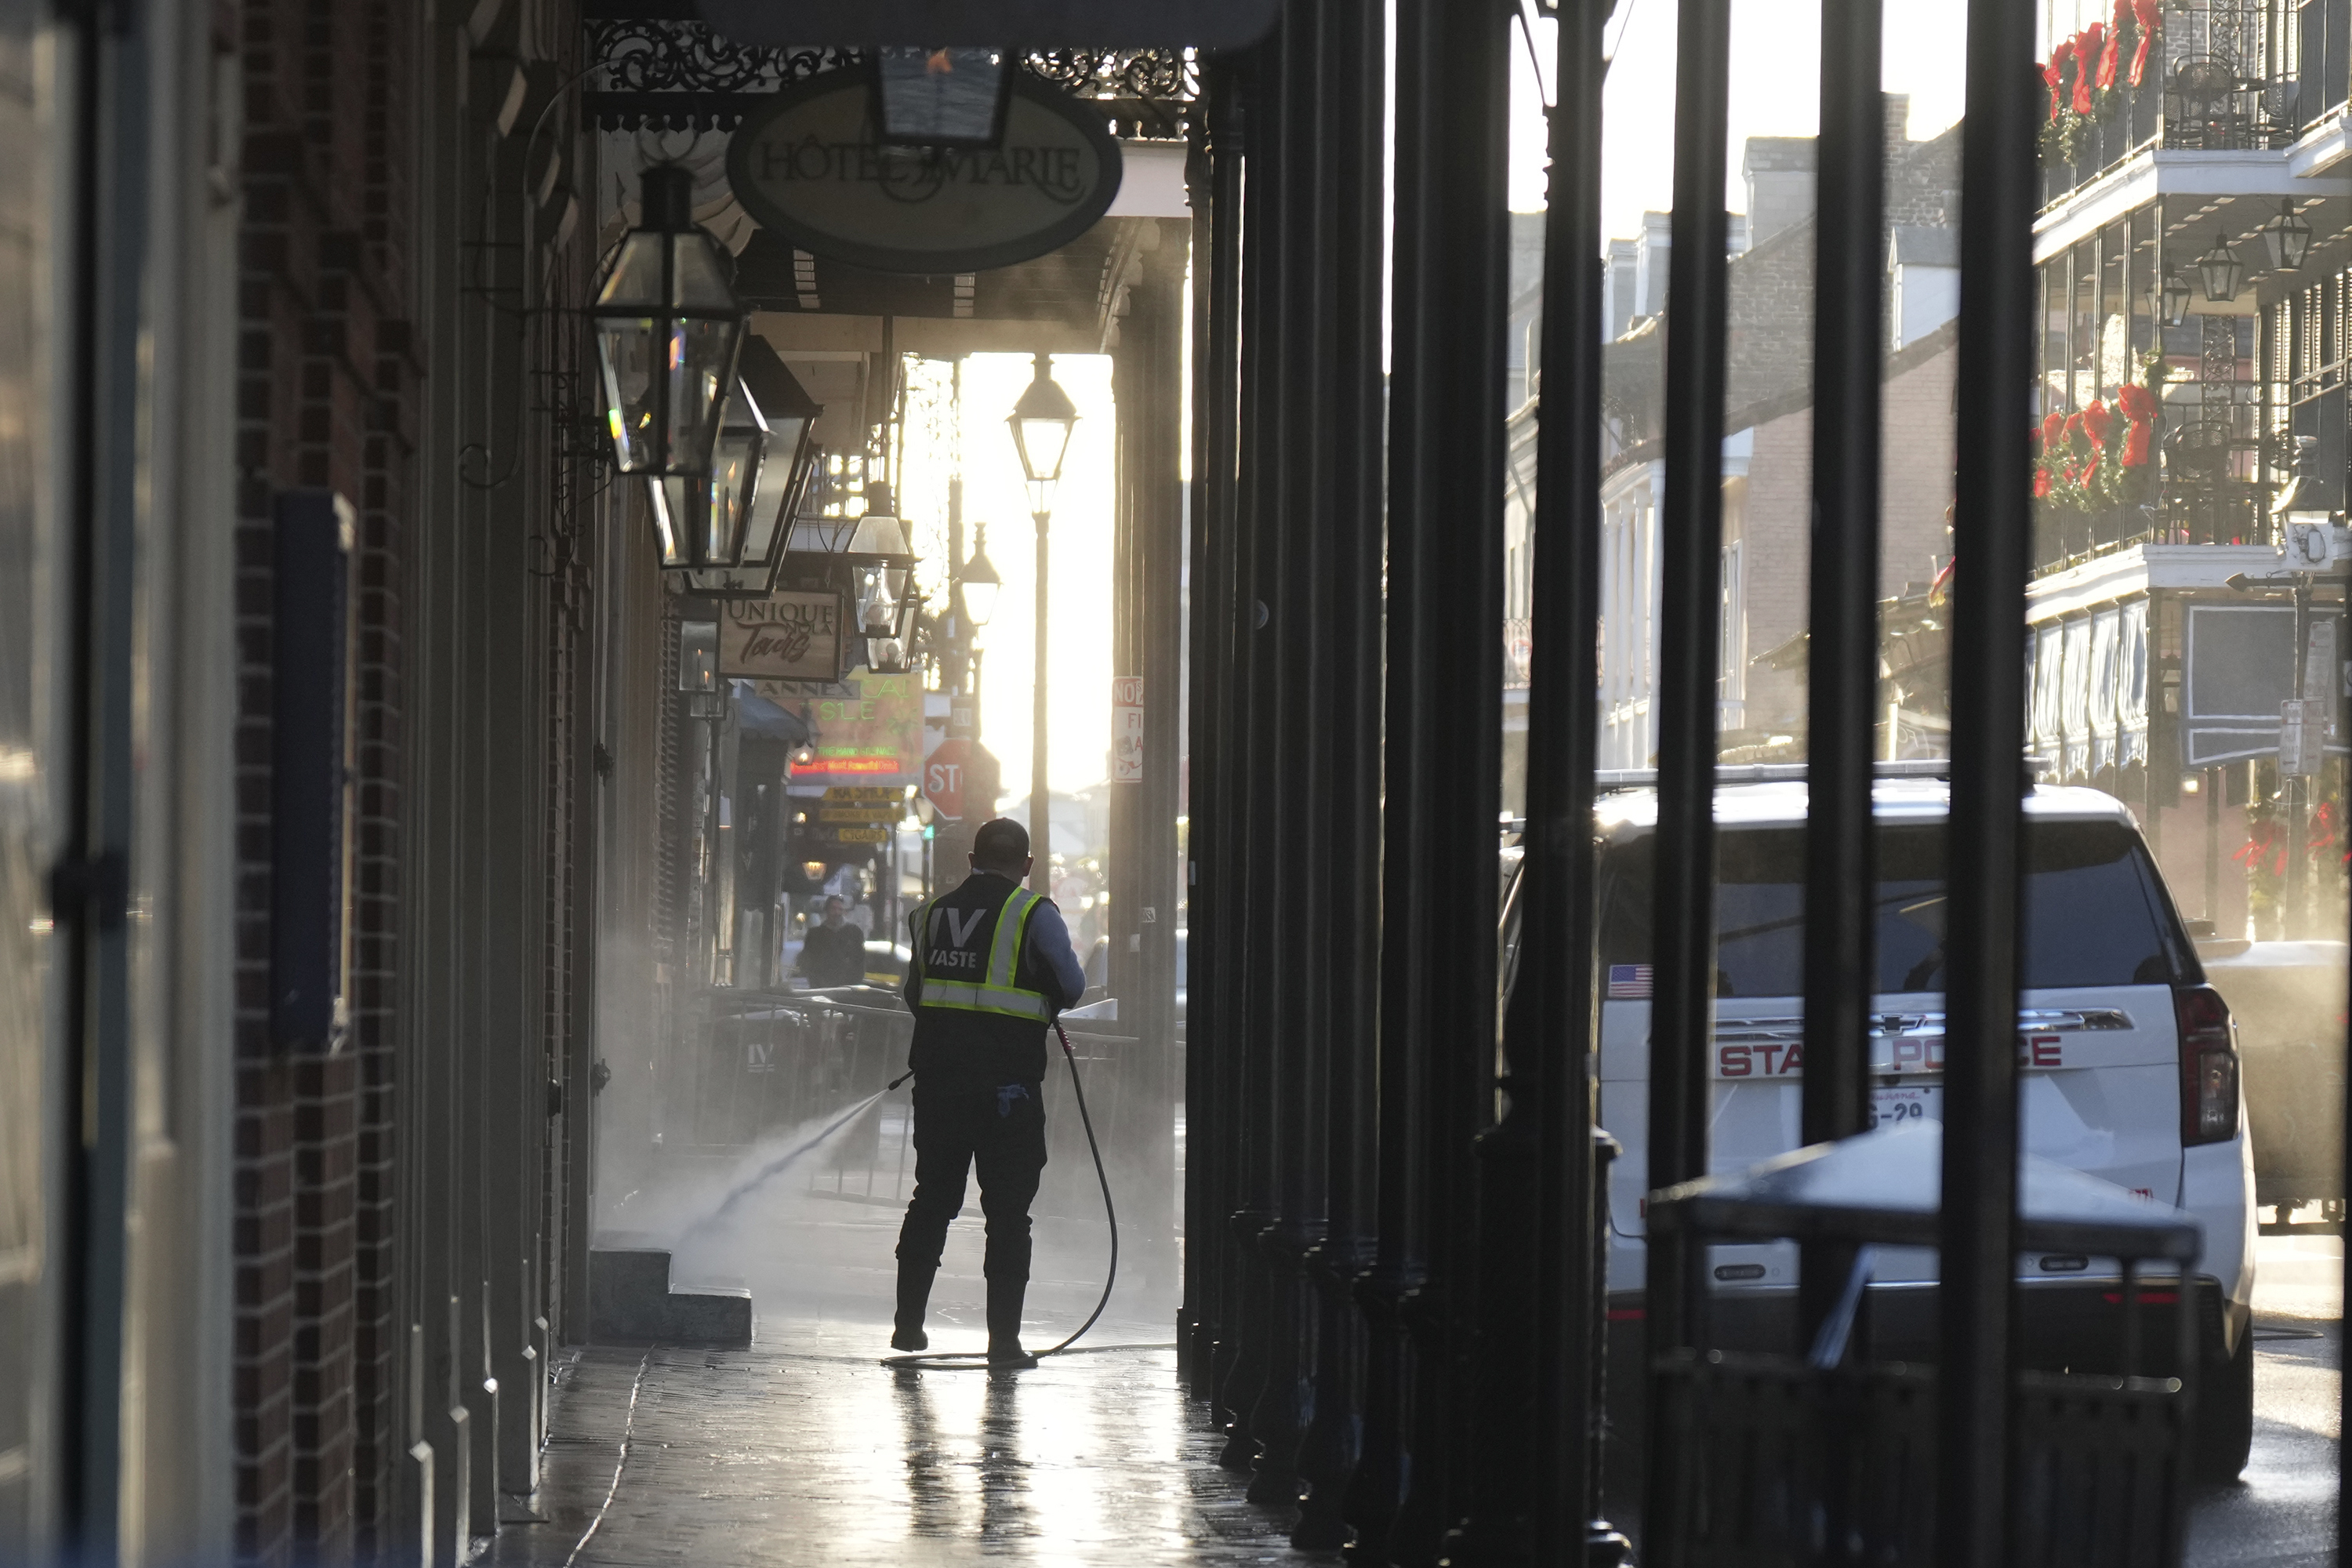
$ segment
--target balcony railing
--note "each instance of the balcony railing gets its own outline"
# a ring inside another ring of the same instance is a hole
[[[2074,95],[2062,91],[2063,134],[2053,131],[2044,141],[2042,202],[2053,204],[2145,149],[2242,150],[2284,147],[2330,102],[2343,100],[2344,26],[2339,16],[2352,0],[2265,0],[2253,4],[2200,3],[2179,5],[2168,0],[2158,9],[2158,20],[2137,88],[2128,82],[2129,53],[2121,60],[2112,89],[2093,93],[2090,114],[2075,114]],[[2301,77],[2301,62],[2308,58],[2314,68],[2308,92]]]

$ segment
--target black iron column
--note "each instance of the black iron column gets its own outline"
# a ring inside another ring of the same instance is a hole
[[[1280,412],[1287,387],[1276,302],[1284,275],[1280,212],[1290,181],[1280,110],[1279,48],[1270,43],[1252,51],[1248,78],[1254,140],[1244,184],[1242,395],[1236,559],[1240,624],[1231,696],[1241,709],[1247,739],[1237,761],[1243,819],[1235,886],[1240,903],[1230,927],[1239,939],[1233,1047],[1237,1053],[1235,1205],[1226,1219],[1234,1249],[1233,1353],[1221,1389],[1227,1436],[1219,1462],[1235,1468],[1249,1468],[1257,1455],[1250,1423],[1266,1377],[1271,1311],[1269,1272],[1255,1239],[1275,1215],[1278,1126],[1272,1118],[1278,1040],[1274,1022],[1283,913],[1291,892],[1283,876],[1282,793],[1278,637],[1273,623],[1284,598],[1281,578]]]
[[[1822,16],[1821,118],[1817,171],[1817,266],[1810,614],[1808,869],[1805,910],[1802,1141],[1811,1144],[1849,1136],[1866,1126],[1869,1019],[1876,986],[1872,784],[1879,661],[1876,607],[1880,556],[1879,478],[1884,251],[1882,226],[1885,106],[1880,91],[1881,0],[1824,0]],[[1804,1250],[1801,1278],[1801,1331],[1806,1342],[1831,1309],[1851,1267],[1851,1248],[1817,1245]]]
[[[2029,393],[2035,378],[2032,228],[2037,173],[2032,90],[2036,9],[2031,0],[1972,0],[1969,11],[1966,123],[1961,168],[1961,289],[1956,388],[1958,469],[1952,710],[1952,809],[1948,841],[1948,1037],[1942,1184],[1939,1559],[1948,1568],[1988,1568],[2007,1559],[2009,1436],[2013,1417],[2011,1333],[2018,1133],[2016,1058],[2025,590],[2031,557]]]
[[[1223,1219],[1232,1207],[1229,1091],[1234,1054],[1228,1026],[1234,900],[1229,897],[1233,737],[1229,653],[1238,617],[1233,574],[1235,419],[1238,391],[1239,201],[1241,166],[1232,71],[1213,65],[1204,75],[1202,121],[1196,125],[1188,177],[1194,216],[1194,256],[1203,258],[1193,292],[1193,458],[1192,484],[1188,878],[1189,953],[1186,1075],[1185,1304],[1179,1320],[1191,1385],[1197,1395],[1211,1395],[1227,1262]]]
[[[1664,482],[1660,534],[1661,635],[1656,693],[1658,773],[1654,866],[1648,1187],[1653,1191],[1705,1173],[1715,970],[1714,798],[1718,735],[1721,489],[1727,261],[1725,192],[1729,13],[1720,0],[1682,0],[1679,13],[1674,188],[1667,317]],[[1686,1342],[1701,1289],[1683,1243],[1652,1243],[1647,1258],[1647,1344],[1654,1357]],[[1661,1417],[1664,1388],[1654,1378],[1644,1546],[1652,1561],[1676,1561],[1673,1425]]]
[[[1137,1060],[1118,1113],[1117,1138],[1129,1152],[1118,1186],[1138,1279],[1163,1287],[1173,1280],[1175,1256],[1170,1194],[1173,1184],[1174,1045],[1178,646],[1182,519],[1179,455],[1181,396],[1182,280],[1187,250],[1177,225],[1159,224],[1157,244],[1139,251],[1114,357],[1114,395],[1117,404],[1118,522],[1114,552],[1116,669],[1137,683],[1118,698],[1142,704],[1140,753],[1112,784],[1111,973],[1122,1032],[1134,1037]]]
[[[1327,1550],[1345,1541],[1344,1502],[1357,1457],[1361,1410],[1362,1323],[1351,1292],[1372,1259],[1377,1142],[1376,976],[1380,956],[1380,733],[1384,415],[1381,310],[1385,16],[1381,6],[1324,5],[1319,129],[1328,154],[1318,162],[1331,204],[1323,273],[1329,291],[1327,548],[1319,634],[1328,651],[1312,744],[1321,751],[1326,784],[1318,796],[1329,849],[1319,893],[1328,921],[1324,954],[1329,982],[1318,992],[1327,1062],[1326,1232],[1306,1260],[1318,1287],[1314,1410],[1297,1466],[1307,1491],[1293,1545]]]
[[[1496,933],[1500,785],[1501,526],[1504,470],[1503,345],[1507,258],[1505,183],[1511,9],[1500,0],[1399,0],[1391,401],[1387,777],[1381,1010],[1383,1183],[1381,1266],[1372,1278],[1377,1312],[1402,1323],[1412,1346],[1403,1493],[1379,1548],[1396,1564],[1433,1563],[1460,1513],[1465,1429],[1476,1414],[1465,1373],[1475,1304],[1472,1142],[1493,1114]]]
[[[1329,864],[1328,753],[1317,741],[1330,658],[1324,629],[1330,595],[1326,567],[1331,518],[1329,433],[1326,418],[1330,356],[1328,266],[1334,153],[1320,132],[1323,0],[1289,0],[1278,26],[1284,203],[1276,216],[1282,236],[1273,327],[1282,396],[1269,421],[1277,437],[1272,476],[1281,499],[1276,513],[1281,598],[1271,606],[1279,676],[1273,684],[1278,736],[1279,874],[1284,879],[1275,996],[1273,1127],[1276,1131],[1276,1214],[1257,1239],[1267,1270],[1267,1371],[1251,1426],[1261,1448],[1247,1499],[1265,1505],[1297,1505],[1302,1491],[1296,1463],[1312,1408],[1315,1321],[1304,1256],[1322,1237],[1324,1219],[1328,1012],[1323,999],[1332,983],[1326,885]]]
[[[1592,882],[1600,519],[1600,157],[1604,0],[1585,0],[1560,8],[1556,57],[1557,100],[1550,116],[1532,599],[1538,616],[1529,689],[1527,818],[1519,896],[1520,938],[1504,1028],[1507,1113],[1483,1144],[1484,1272],[1477,1384],[1483,1418],[1475,1493],[1454,1559],[1496,1563],[1579,1561],[1599,1499],[1585,1495],[1597,1395],[1593,1376],[1595,1233],[1592,1058],[1596,1038]]]

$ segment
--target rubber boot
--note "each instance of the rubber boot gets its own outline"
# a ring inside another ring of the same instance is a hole
[[[986,1314],[989,1333],[988,1360],[992,1367],[1034,1367],[1037,1360],[1022,1347],[1019,1337],[1026,1282],[1025,1278],[990,1278],[987,1281]]]
[[[938,1265],[899,1261],[897,1286],[897,1309],[890,1347],[900,1352],[919,1352],[928,1348],[928,1337],[923,1327],[927,1304]]]

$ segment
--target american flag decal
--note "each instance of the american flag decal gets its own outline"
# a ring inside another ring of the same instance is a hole
[[[1607,999],[1649,999],[1653,994],[1653,966],[1648,964],[1612,964],[1608,967]]]

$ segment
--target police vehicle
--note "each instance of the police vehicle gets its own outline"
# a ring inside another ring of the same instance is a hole
[[[2186,1289],[2201,1342],[2196,1468],[2201,1479],[2232,1479],[2244,1466],[2252,1432],[2254,1370],[2249,1324],[2257,1215],[2233,1026],[2132,817],[2120,801],[2087,788],[2036,787],[2025,802],[2022,983],[2018,1034],[2023,1148],[2191,1213],[2202,1225],[2203,1254]],[[1719,787],[1717,1020],[1708,1062],[1710,1170],[1731,1173],[1800,1144],[1806,791],[1801,778]],[[1612,1334],[1636,1340],[1644,1269],[1652,858],[1657,805],[1651,786],[1604,792],[1596,808],[1601,1034],[1599,1063],[1601,1121],[1625,1149],[1612,1175],[1608,1279]],[[1950,790],[1942,777],[1882,777],[1875,785],[1878,982],[1870,1052],[1872,1116],[1876,1126],[1941,1119],[1944,1062],[1944,836]],[[2114,1356],[2121,1321],[2119,1276],[2113,1260],[2067,1256],[2021,1257],[2020,1350],[2030,1364],[2097,1372]],[[1714,1342],[1781,1348],[1793,1331],[1797,1249],[1784,1245],[1715,1247],[1710,1258]],[[1897,1359],[1934,1359],[1934,1252],[1882,1252],[1870,1295],[1873,1354]],[[2157,1283],[2141,1300],[2177,1310],[2182,1291]]]

